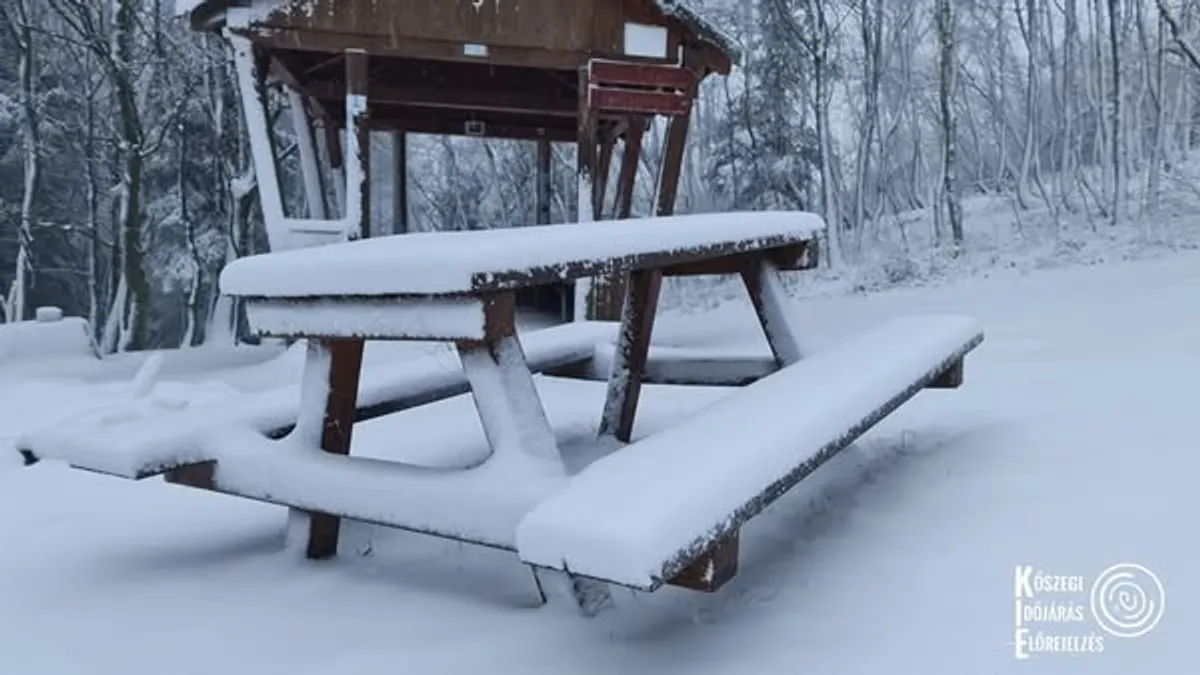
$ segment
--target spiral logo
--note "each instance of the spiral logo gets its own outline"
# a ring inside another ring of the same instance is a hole
[[[1144,566],[1130,563],[1121,563],[1108,568],[1098,576],[1092,587],[1090,598],[1091,609],[1100,628],[1114,637],[1123,638],[1132,638],[1144,635],[1153,629],[1161,620],[1165,605],[1165,594],[1163,585],[1157,576]]]

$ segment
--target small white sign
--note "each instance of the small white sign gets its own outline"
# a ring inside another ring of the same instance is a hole
[[[464,45],[463,51],[465,56],[480,57],[488,57],[488,46],[481,44],[471,44],[469,43]]]
[[[668,32],[666,27],[627,22],[624,26],[624,53],[629,56],[666,59],[668,51]]]

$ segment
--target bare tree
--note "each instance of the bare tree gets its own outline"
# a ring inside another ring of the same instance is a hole
[[[3,306],[3,314],[10,322],[26,319],[26,298],[32,270],[29,252],[32,246],[34,217],[39,195],[41,164],[40,117],[38,109],[38,79],[33,19],[29,0],[11,0],[10,4],[0,5],[0,19],[18,48],[19,55],[18,62],[19,96],[21,115],[21,132],[24,161],[24,181],[17,238],[18,246],[12,285]]]

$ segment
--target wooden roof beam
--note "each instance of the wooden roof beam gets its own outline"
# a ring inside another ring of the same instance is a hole
[[[520,114],[533,114],[572,117],[577,114],[577,100],[574,95],[566,97],[549,94],[542,90],[520,91],[491,91],[484,89],[467,89],[427,86],[393,85],[372,83],[368,92],[368,99],[372,105],[403,105],[461,110],[502,112]],[[344,89],[340,82],[328,81],[314,81],[307,84],[306,90],[316,98],[322,100],[335,100],[344,96]]]

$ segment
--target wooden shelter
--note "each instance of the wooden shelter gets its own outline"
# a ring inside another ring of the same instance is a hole
[[[656,216],[672,213],[692,105],[700,81],[711,73],[728,74],[735,52],[730,42],[681,2],[669,0],[185,0],[195,29],[223,31],[234,47],[271,249],[276,250],[408,230],[405,170],[396,171],[396,221],[388,227],[371,215],[368,142],[371,132],[395,133],[399,169],[405,167],[405,133],[447,134],[531,140],[539,142],[538,222],[549,223],[551,142],[578,143],[579,222],[630,216],[643,135],[651,118],[660,115],[670,118],[657,194]],[[307,197],[307,218],[288,218],[281,203],[276,162],[264,104],[264,88],[270,77],[286,86],[291,103]],[[615,319],[620,311],[620,279],[603,278],[584,284],[591,292],[563,293],[563,312],[569,316],[594,318]],[[625,145],[612,199],[606,200],[612,158],[617,143]]]

